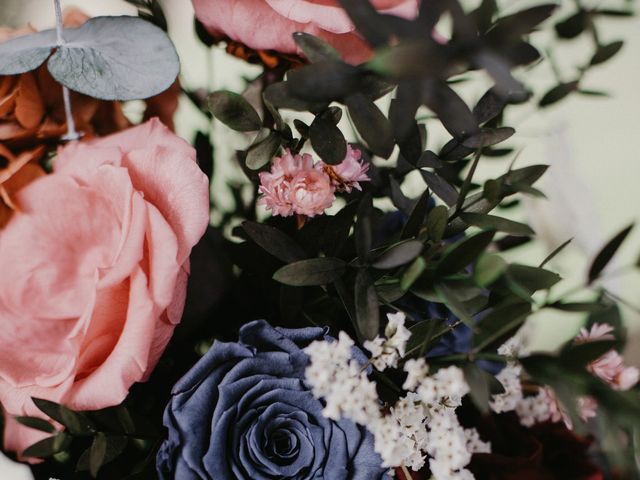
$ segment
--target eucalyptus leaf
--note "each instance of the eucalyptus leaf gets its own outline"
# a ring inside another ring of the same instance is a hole
[[[282,142],[282,138],[278,132],[266,129],[263,129],[258,135],[247,151],[245,162],[247,167],[252,170],[257,170],[268,164],[278,151]]]
[[[605,45],[600,45],[595,53],[592,57],[590,61],[590,65],[597,65],[605,62],[611,58],[618,53],[621,49],[624,43],[623,41],[615,41]]]
[[[441,241],[446,230],[448,222],[448,208],[442,205],[440,205],[433,208],[428,215],[426,224],[428,237],[435,242]]]
[[[484,231],[464,239],[453,245],[444,255],[436,267],[436,274],[443,276],[450,275],[456,273],[465,268],[475,261],[486,249],[493,239],[496,231]]]
[[[50,423],[46,420],[41,418],[28,416],[18,416],[14,419],[19,423],[33,429],[48,433],[52,433],[55,432],[55,427]]]
[[[403,291],[407,291],[414,283],[420,276],[426,268],[426,261],[421,257],[417,257],[402,275],[401,280],[400,286]]]
[[[63,432],[61,432],[54,436],[48,437],[31,445],[22,452],[22,456],[27,457],[47,458],[66,449],[71,444],[71,437]]]
[[[465,365],[463,370],[465,379],[469,387],[471,399],[482,413],[486,413],[489,411],[490,387],[491,375],[479,367],[474,363],[469,363]]]
[[[256,222],[246,221],[242,225],[243,229],[255,243],[280,260],[289,263],[304,259],[307,256],[303,249],[289,236],[277,228]]]
[[[486,214],[474,213],[462,213],[460,216],[464,221],[472,225],[485,229],[493,229],[516,236],[525,236],[534,235],[535,233],[528,225],[501,217]]]
[[[46,414],[51,418],[68,428],[71,433],[78,435],[91,435],[95,429],[92,423],[84,414],[77,412],[71,410],[65,406],[45,399],[36,398],[32,398],[33,402],[39,410]]]
[[[359,271],[356,277],[355,288],[355,302],[357,325],[363,337],[370,340],[374,338],[378,333],[380,324],[378,300],[375,288],[372,283],[365,269]]]
[[[304,32],[295,32],[293,35],[293,39],[300,48],[306,57],[312,62],[327,60],[340,60],[340,55],[337,50],[327,43],[319,38]]]
[[[230,128],[234,130],[243,132],[260,130],[262,124],[259,115],[255,110],[243,96],[233,92],[227,91],[218,91],[211,94],[208,98],[208,105],[209,109],[214,116]]]
[[[379,269],[392,269],[410,262],[416,258],[421,252],[423,248],[423,243],[415,240],[409,240],[393,245],[383,252],[380,255],[372,264],[373,267]]]
[[[49,60],[48,67],[51,74],[58,82],[79,93],[105,100],[131,100],[147,98],[158,94],[168,89],[178,76],[180,65],[177,53],[170,39],[164,31],[151,23],[136,17],[120,16],[108,17],[92,17],[79,28],[65,29],[64,36],[66,43],[58,48]]]
[[[522,325],[531,311],[531,306],[528,302],[508,300],[502,304],[495,307],[486,315],[482,319],[479,323],[479,332],[473,338],[473,343],[475,351],[481,351],[493,345],[503,338],[517,331]]]
[[[476,284],[482,287],[487,287],[496,281],[507,269],[507,263],[501,256],[494,254],[488,253],[481,256],[476,263],[473,274]]]
[[[19,37],[0,43],[0,75],[14,75],[23,73],[34,70],[44,63],[56,47],[57,37],[55,30],[47,30]]]
[[[516,131],[510,127],[498,127],[500,128],[488,129],[483,129],[479,132],[467,138],[462,142],[463,146],[474,149],[492,146],[502,142],[511,137]]]
[[[106,435],[100,431],[94,438],[93,442],[90,448],[89,470],[92,476],[96,478],[98,473],[104,462],[106,454],[107,446],[107,442]]]
[[[340,163],[345,159],[347,152],[347,144],[343,134],[337,126],[329,112],[325,112],[317,115],[310,127],[310,138],[312,147],[324,162],[331,165],[335,165]]]
[[[357,93],[347,97],[345,101],[352,120],[356,128],[373,153],[383,158],[388,158],[394,150],[394,141],[393,132],[389,121],[375,104],[371,100],[361,93]]]
[[[561,100],[570,94],[578,89],[579,85],[579,81],[571,81],[573,82],[561,83],[546,92],[539,102],[539,107],[546,107],[555,103]]]
[[[425,182],[430,189],[449,206],[452,206],[456,204],[458,199],[458,191],[447,181],[436,173],[424,170],[421,170],[420,172]]]
[[[319,257],[321,258],[308,259],[295,262],[287,265],[276,271],[273,277],[276,281],[287,285],[296,286],[307,286],[324,285],[332,282],[339,278],[344,273],[346,265],[344,261],[336,258],[326,257]]]
[[[599,277],[601,273],[613,257],[627,237],[634,225],[632,224],[622,230],[603,247],[596,256],[591,265],[588,274],[588,282],[591,283]]]
[[[475,321],[471,316],[463,302],[456,295],[455,290],[453,290],[444,284],[437,284],[435,287],[436,292],[443,303],[465,324],[475,330]]]

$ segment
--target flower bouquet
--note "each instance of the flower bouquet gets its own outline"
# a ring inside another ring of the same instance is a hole
[[[4,454],[28,465],[33,478],[225,480],[292,479],[360,480],[549,479],[593,480],[638,478],[640,447],[640,371],[620,356],[626,340],[624,316],[634,305],[610,287],[609,277],[640,265],[608,266],[632,229],[631,225],[598,246],[597,255],[580,259],[587,274],[571,289],[552,267],[572,238],[547,248],[523,216],[527,202],[545,200],[537,184],[548,164],[520,164],[516,112],[533,115],[565,99],[603,95],[589,85],[589,73],[616,55],[623,43],[602,40],[600,21],[621,22],[633,15],[632,2],[517,5],[453,0],[193,0],[195,33],[205,49],[253,65],[234,91],[189,84],[171,39],[172,5],[151,0],[128,0],[139,15],[89,17],[54,0],[55,29],[0,29],[0,391]],[[582,320],[580,331],[553,350],[530,344],[531,317],[548,311]],[[554,47],[580,39],[585,60],[559,64]],[[529,83],[529,73],[550,64],[554,73],[542,90]],[[175,120],[178,104],[204,127],[195,131]],[[133,101],[144,101],[143,115],[125,114]],[[548,251],[538,257],[529,249],[537,244]]]

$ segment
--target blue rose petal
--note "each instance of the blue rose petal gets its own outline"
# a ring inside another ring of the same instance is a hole
[[[347,420],[333,421],[322,416],[323,404],[313,396],[304,380],[304,372],[309,359],[302,349],[314,340],[328,339],[326,330],[319,328],[289,329],[275,328],[263,321],[256,321],[242,327],[238,343],[215,342],[209,351],[173,388],[171,400],[165,411],[164,421],[169,433],[157,456],[157,468],[160,479],[191,480],[201,479],[232,480],[312,479],[317,480],[388,480],[380,456],[374,451],[373,436],[363,428]],[[359,350],[356,357],[367,358]]]

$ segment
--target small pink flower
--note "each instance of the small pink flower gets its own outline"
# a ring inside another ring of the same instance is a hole
[[[593,341],[606,340],[616,340],[612,333],[614,329],[611,325],[594,323],[589,331],[587,328],[581,328],[581,329],[575,340],[575,343],[584,343]]]
[[[558,399],[553,389],[545,385],[542,389],[542,395],[547,406],[549,415],[549,420],[555,423],[563,421],[569,430],[573,428],[573,423],[565,407]],[[578,397],[576,406],[578,414],[584,422],[596,416],[598,404],[594,398],[587,396]]]
[[[624,365],[624,361],[622,357],[617,351],[612,349],[588,365],[588,370],[617,390],[627,390],[633,387],[640,379],[640,371],[635,367],[628,367]],[[583,327],[575,340],[576,343],[585,343],[594,341],[613,340],[616,338],[611,334],[614,330],[611,325],[594,323],[589,331]]]
[[[283,156],[274,158],[270,172],[263,172],[259,174],[261,184],[258,191],[263,195],[258,202],[271,211],[273,215],[288,216],[295,214],[311,217],[321,214],[330,207],[335,199],[334,192],[335,190],[328,175],[323,171],[314,166],[313,158],[309,154],[299,155],[293,155],[289,150],[285,150]]]
[[[291,182],[290,191],[290,200],[293,206],[294,213],[311,217],[322,214],[326,209],[330,207],[335,199],[334,189],[328,176],[324,173],[318,170],[312,170],[310,171],[304,171],[296,175]]]
[[[345,159],[340,164],[333,166],[322,163],[322,168],[330,176],[333,186],[339,191],[345,191],[349,193],[355,188],[361,190],[360,182],[371,181],[367,173],[370,165],[361,161],[362,154],[360,150],[354,149],[349,145]]]

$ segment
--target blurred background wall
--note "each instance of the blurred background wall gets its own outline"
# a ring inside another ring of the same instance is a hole
[[[530,219],[543,241],[538,246],[515,250],[513,256],[527,262],[539,261],[566,239],[574,237],[574,243],[552,266],[568,279],[567,289],[584,277],[589,259],[608,238],[632,221],[640,221],[640,155],[638,147],[640,134],[640,17],[626,20],[601,20],[603,42],[625,39],[625,47],[613,60],[589,72],[583,87],[610,92],[612,96],[605,98],[576,96],[542,112],[525,106],[508,120],[518,131],[512,146],[523,149],[516,165],[548,162],[552,167],[541,185],[549,200],[528,201],[525,208],[512,214],[517,217]],[[259,70],[227,56],[221,49],[208,50],[200,44],[193,33],[193,10],[189,0],[163,0],[163,4],[170,24],[170,33],[181,56],[183,85],[189,88],[242,89],[242,75],[256,75]],[[45,0],[1,0],[0,24],[17,26],[29,23],[38,28],[51,28],[54,20],[52,2]],[[574,333],[578,327],[581,316],[569,321],[566,314],[545,313],[535,319],[532,338],[534,345],[552,347]],[[223,183],[214,188],[214,198],[222,204],[228,202],[224,181],[241,181],[242,175],[232,167],[231,154],[235,148],[245,148],[247,139],[214,125],[212,135],[216,142],[218,165],[228,159]],[[63,7],[77,6],[90,15],[119,14],[135,14],[135,8],[121,0],[62,0]],[[640,309],[640,275],[631,273],[606,280],[608,287]],[[207,122],[186,102],[182,102],[177,121],[178,133],[189,140],[197,129],[209,129]],[[588,43],[573,42],[561,45],[555,60],[569,68],[584,63],[591,51]],[[616,258],[617,266],[633,263],[640,254],[640,227],[636,229]],[[551,69],[544,64],[526,73],[527,81],[543,91],[554,85]],[[493,161],[488,158],[478,176],[500,173],[505,169],[504,161]],[[631,331],[640,333],[640,313],[630,306],[624,313]],[[485,88],[476,86],[463,93],[470,101],[478,100]],[[631,345],[629,355],[640,364],[640,339]],[[542,32],[533,43],[544,48],[552,38]],[[501,2],[508,13],[509,5],[540,2],[510,0]],[[134,103],[126,108],[134,118],[139,110]],[[560,0],[561,8],[574,2]],[[619,5],[621,0],[610,0]]]

